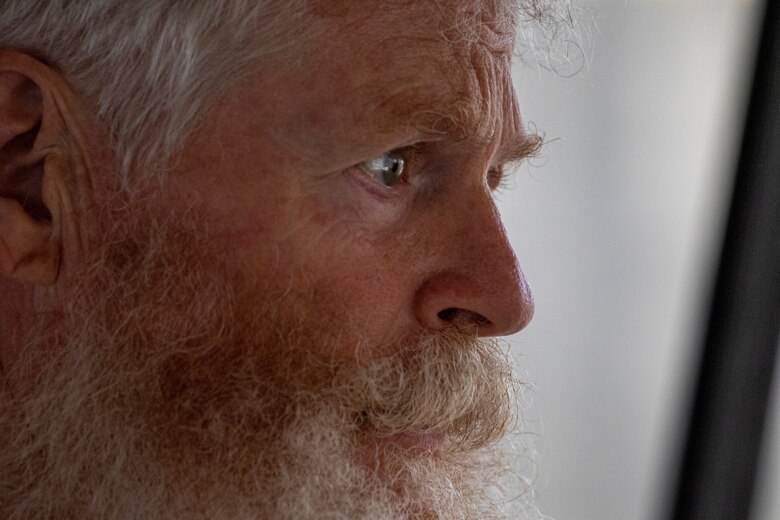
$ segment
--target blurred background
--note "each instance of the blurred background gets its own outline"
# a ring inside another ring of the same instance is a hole
[[[536,441],[540,463],[537,485],[542,511],[556,520],[661,520],[667,516],[673,496],[709,301],[738,153],[762,10],[762,2],[746,0],[579,0],[582,45],[567,45],[572,62],[558,61],[554,72],[530,63],[515,65],[515,80],[525,119],[545,132],[548,143],[540,157],[518,170],[511,189],[499,194],[499,204],[512,242],[536,296],[537,314],[531,326],[511,339],[513,354],[533,386],[526,397],[532,402],[525,413],[529,429],[540,434]],[[764,449],[754,520],[780,520],[780,395],[772,401],[771,433]]]

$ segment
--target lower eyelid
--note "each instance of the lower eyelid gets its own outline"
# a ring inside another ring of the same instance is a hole
[[[408,182],[404,181],[393,187],[388,187],[384,186],[374,179],[373,179],[359,166],[354,166],[349,168],[344,172],[348,174],[351,181],[355,183],[357,187],[365,191],[368,191],[371,196],[382,201],[390,202],[394,199],[402,198],[408,187]]]

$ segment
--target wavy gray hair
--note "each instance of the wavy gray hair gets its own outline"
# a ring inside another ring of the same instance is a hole
[[[0,5],[0,48],[16,49],[31,54],[61,70],[71,83],[95,105],[98,116],[110,131],[118,168],[127,187],[132,179],[158,171],[193,130],[221,89],[231,85],[224,78],[240,79],[243,72],[303,42],[313,29],[307,22],[309,0],[241,0],[219,1],[185,0],[1,0]],[[553,18],[561,21],[559,4],[566,4],[568,0],[497,0],[510,3],[519,9],[524,20],[548,21]],[[490,2],[495,0],[473,0],[479,2]]]

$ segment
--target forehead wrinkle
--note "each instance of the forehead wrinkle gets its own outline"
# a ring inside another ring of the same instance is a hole
[[[503,68],[509,69],[514,31],[513,18],[505,0],[441,0],[434,2],[415,2],[408,7],[415,12],[415,18],[433,20],[443,31],[416,31],[400,40],[386,29],[392,24],[379,24],[371,37],[377,45],[366,46],[365,62],[373,69],[370,79],[353,86],[354,100],[365,100],[359,113],[378,115],[378,121],[369,122],[370,126],[384,125],[410,129],[435,136],[446,135],[458,141],[470,140],[483,144],[493,143],[496,135],[504,133],[500,127],[507,123],[514,126],[514,114],[505,122],[506,96],[515,94],[511,89],[505,91]]]
[[[502,141],[497,152],[502,161],[509,162],[521,161],[537,154],[543,143],[543,137],[535,131],[528,132],[524,129],[521,115],[513,82],[510,74],[505,74],[501,83],[505,97],[511,105],[503,113]]]
[[[427,129],[437,134],[444,130],[436,121],[446,115],[436,108],[442,97],[450,88],[443,82],[432,82],[431,78],[441,77],[435,65],[427,56],[407,56],[402,67],[395,63],[388,64],[384,62],[376,68],[374,76],[355,88],[356,98],[366,100],[361,112],[379,115],[388,126],[414,128],[423,131]],[[392,80],[389,85],[377,82],[375,77],[390,76]]]
[[[425,98],[434,99],[425,89],[431,85],[423,85],[406,89],[396,100],[403,99],[403,95],[418,102],[403,102],[406,109],[404,122],[422,133],[434,136],[446,136],[457,142],[469,141],[477,145],[495,147],[496,161],[501,163],[521,161],[535,155],[544,141],[539,135],[524,131],[511,77],[502,67],[484,66],[485,60],[474,58],[469,76],[469,88],[456,90],[458,83],[448,83],[446,90],[438,95],[433,103],[425,103]],[[498,135],[502,141],[497,143]]]
[[[454,43],[480,44],[491,51],[498,54],[511,53],[514,44],[515,32],[515,16],[510,1],[504,0],[436,0],[433,4],[438,12],[440,20],[447,21],[442,23],[442,32],[447,40]]]
[[[502,106],[506,98],[506,91],[498,78],[500,66],[495,64],[496,57],[479,45],[472,46],[467,66],[462,67],[466,80],[460,88],[451,90],[452,94],[445,109],[450,118],[450,129],[458,140],[468,140],[481,144],[488,144],[494,141],[496,133],[500,133],[504,117]]]
[[[501,109],[495,106],[503,100],[503,90],[491,65],[485,66],[467,59],[465,64],[457,65],[457,72],[453,73],[453,63],[443,63],[435,77],[446,78],[433,84],[429,82],[407,89],[408,102],[402,104],[405,108],[405,117],[409,125],[425,133],[437,135],[447,135],[457,141],[471,140],[478,143],[487,144],[493,140],[497,126],[501,121]]]
[[[502,133],[502,123],[509,123],[512,128],[520,126],[515,123],[515,113],[507,118],[501,108],[502,93],[493,91],[484,97],[480,92],[484,88],[471,88],[457,92],[450,88],[437,92],[431,92],[431,85],[419,85],[405,88],[386,98],[378,107],[389,106],[399,122],[426,134],[437,136],[445,135],[456,141],[472,141],[476,144],[489,144],[494,141],[497,133]]]

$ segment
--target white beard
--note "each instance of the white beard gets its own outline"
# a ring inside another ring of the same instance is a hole
[[[237,289],[215,262],[204,261],[195,244],[209,244],[185,224],[163,226],[126,218],[127,229],[91,262],[84,275],[73,283],[67,304],[58,308],[65,320],[44,315],[23,346],[24,358],[3,376],[6,384],[22,378],[23,371],[36,366],[36,381],[0,396],[0,517],[10,520],[123,520],[392,519],[407,518],[478,519],[500,518],[508,496],[520,510],[510,518],[539,518],[524,480],[512,476],[508,455],[494,445],[505,433],[513,415],[511,369],[495,343],[477,340],[461,330],[399,342],[393,354],[376,359],[336,359],[336,333],[311,325],[302,297],[270,304]],[[440,452],[413,452],[389,445],[378,453],[367,440],[422,428],[444,432],[449,439]]]

